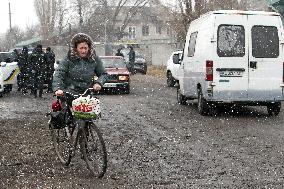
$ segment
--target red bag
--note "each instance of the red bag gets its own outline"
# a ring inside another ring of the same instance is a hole
[[[59,101],[55,100],[57,101],[53,101],[52,104],[52,111],[55,112],[62,110],[62,107]]]

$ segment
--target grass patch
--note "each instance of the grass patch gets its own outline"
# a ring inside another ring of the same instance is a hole
[[[150,75],[161,78],[164,78],[166,73],[166,67],[164,66],[157,66],[149,65],[147,69],[147,75]]]

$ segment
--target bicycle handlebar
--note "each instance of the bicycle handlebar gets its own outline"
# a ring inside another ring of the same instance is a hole
[[[57,99],[62,100],[69,96],[73,98],[77,98],[81,96],[82,97],[86,96],[87,94],[91,94],[91,96],[93,96],[95,91],[93,88],[88,88],[81,94],[74,94],[70,92],[65,92],[64,91],[63,96],[57,96]]]

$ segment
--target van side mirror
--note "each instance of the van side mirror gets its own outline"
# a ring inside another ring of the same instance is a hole
[[[180,61],[179,54],[173,54],[173,63],[176,64],[180,64]]]

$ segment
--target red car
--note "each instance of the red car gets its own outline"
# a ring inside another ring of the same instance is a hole
[[[106,70],[108,74],[108,78],[106,82],[103,86],[104,91],[105,90],[123,92],[129,94],[130,90],[130,74],[127,68],[126,62],[125,61],[123,57],[119,56],[100,56],[100,60],[101,59]]]

